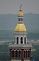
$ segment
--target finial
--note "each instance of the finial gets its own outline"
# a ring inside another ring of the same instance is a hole
[[[20,8],[21,11],[23,5],[21,3]]]
[[[18,17],[23,17],[24,16],[24,12],[22,8],[22,3],[19,8],[20,8],[18,13]]]

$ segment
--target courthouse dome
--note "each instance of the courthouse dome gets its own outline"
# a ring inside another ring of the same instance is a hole
[[[15,31],[20,32],[26,32],[27,31],[25,26],[24,23],[18,23],[16,26]]]

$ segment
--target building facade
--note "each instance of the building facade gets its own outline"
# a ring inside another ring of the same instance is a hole
[[[18,61],[16,60],[21,61],[31,61],[31,55],[32,51],[31,53],[32,46],[29,42],[28,44],[27,35],[27,29],[23,21],[24,13],[23,9],[22,8],[21,6],[18,13],[18,22],[15,29],[13,34],[14,40],[14,41],[16,43],[9,45],[10,56],[10,60],[13,61]]]

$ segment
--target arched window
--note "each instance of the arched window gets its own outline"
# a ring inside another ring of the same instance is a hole
[[[28,51],[28,57],[30,57],[30,51]]]
[[[26,45],[26,37],[24,37],[24,42]]]
[[[21,21],[23,21],[23,18],[19,18],[18,20]]]
[[[11,51],[11,55],[14,59],[14,50]]]
[[[18,20],[20,21],[20,17]]]
[[[21,44],[23,44],[23,37],[21,37]]]
[[[17,39],[17,43],[18,45],[19,38],[18,36]]]

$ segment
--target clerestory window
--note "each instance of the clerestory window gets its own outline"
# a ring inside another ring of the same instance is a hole
[[[26,37],[24,37],[24,42],[26,45]]]
[[[23,37],[21,37],[21,44],[23,44]]]
[[[17,39],[17,43],[18,45],[19,38],[18,36]]]

